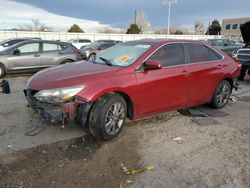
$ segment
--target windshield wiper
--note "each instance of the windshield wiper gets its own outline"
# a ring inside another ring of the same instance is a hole
[[[111,63],[112,62],[102,57],[99,57],[99,59],[100,59],[106,64],[110,66],[114,65]]]

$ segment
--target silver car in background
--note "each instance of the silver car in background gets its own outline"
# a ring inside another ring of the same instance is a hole
[[[42,40],[28,40],[16,44],[10,47],[0,51],[0,78],[4,76],[5,74],[21,72],[34,72],[44,68],[58,65],[66,63],[74,62],[82,60],[82,58],[79,50],[70,43],[56,41]]]

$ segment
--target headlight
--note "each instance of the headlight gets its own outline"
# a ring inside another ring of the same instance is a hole
[[[57,103],[64,102],[69,100],[79,92],[85,88],[85,86],[76,86],[72,87],[69,87],[61,88],[46,90],[42,90],[35,94],[34,96],[38,101],[42,102],[53,103]]]
[[[83,51],[82,54],[86,56],[89,56],[90,52],[91,51]]]

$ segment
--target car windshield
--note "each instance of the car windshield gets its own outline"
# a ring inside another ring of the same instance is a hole
[[[115,66],[121,66],[123,67],[128,66],[132,64],[142,55],[148,50],[151,48],[151,45],[147,44],[129,43],[124,43],[116,45],[115,46],[104,51],[96,55],[95,61],[93,62],[103,64],[107,64],[107,61],[111,64]]]

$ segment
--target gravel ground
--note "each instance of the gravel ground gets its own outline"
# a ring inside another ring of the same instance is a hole
[[[12,77],[6,78],[10,83],[11,89],[11,94],[9,95],[4,94],[0,93],[0,153],[4,153],[32,147],[44,144],[52,143],[58,141],[73,138],[84,135],[85,133],[77,127],[73,125],[67,127],[63,130],[60,129],[60,126],[49,126],[46,130],[34,137],[23,135],[27,132],[31,130],[35,127],[41,125],[40,120],[37,114],[32,109],[27,107],[27,103],[24,96],[23,91],[25,84],[29,77],[30,76],[20,76],[16,77]],[[12,148],[8,148],[9,145]]]
[[[75,187],[117,187],[121,184],[125,187],[139,188],[172,187],[245,187],[250,187],[250,86],[249,82],[241,82],[242,89],[234,94],[237,101],[230,104],[220,111],[226,114],[213,118],[210,125],[198,125],[193,122],[193,118],[206,119],[201,117],[191,117],[185,116],[176,111],[138,121],[126,123],[122,133],[117,139],[109,142],[96,141],[88,135],[82,136],[83,130],[73,126],[62,131],[57,127],[50,127],[45,131],[35,137],[24,137],[23,133],[28,127],[38,123],[38,119],[33,112],[24,107],[25,103],[21,93],[22,86],[27,78],[23,77],[9,79],[15,88],[11,97],[16,98],[15,102],[11,101],[11,105],[7,106],[7,96],[1,97],[0,130],[6,129],[5,134],[0,135],[0,147],[5,148],[13,139],[17,145],[15,152],[3,152],[0,156],[0,187]],[[130,169],[140,169],[154,164],[155,170],[132,175],[127,175],[122,172],[121,164]],[[44,142],[36,137],[46,138]],[[52,129],[55,129],[54,134],[49,134]],[[180,137],[178,141],[173,141],[175,137]],[[59,139],[52,138],[56,134]],[[34,139],[36,143],[30,144]],[[12,138],[15,136],[21,139]],[[10,134],[14,136],[9,138]]]

